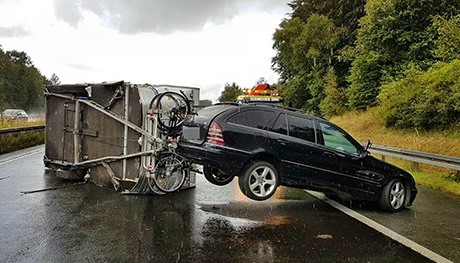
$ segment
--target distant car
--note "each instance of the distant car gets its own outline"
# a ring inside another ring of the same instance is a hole
[[[28,120],[28,115],[24,110],[20,109],[8,109],[4,111],[3,112],[1,116],[4,119],[2,120],[11,121],[27,122]]]
[[[218,185],[225,185],[232,181],[235,175],[239,177],[239,187],[246,196],[255,200],[265,200],[271,197],[279,185],[315,190],[343,198],[376,201],[382,209],[389,211],[398,211],[412,204],[417,194],[414,178],[406,171],[372,157],[367,150],[370,144],[364,148],[341,128],[322,118],[297,113],[278,107],[262,105],[229,104],[209,106],[200,110],[194,115],[189,115],[184,123],[184,134],[178,146],[183,155],[204,166],[204,174],[207,180]],[[196,134],[193,138],[189,134]]]

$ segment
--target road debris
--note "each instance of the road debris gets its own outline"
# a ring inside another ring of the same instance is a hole
[[[325,239],[325,240],[329,239],[333,239],[333,236],[329,234],[321,234],[314,237],[317,239]]]
[[[36,190],[28,191],[22,191],[19,193],[24,194],[29,194],[34,193],[47,191],[60,189],[65,188],[71,187],[74,186],[86,184],[86,182],[79,182],[77,183],[66,185],[55,187],[48,188]]]

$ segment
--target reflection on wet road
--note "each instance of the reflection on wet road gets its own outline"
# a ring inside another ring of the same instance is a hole
[[[43,169],[42,152],[27,157],[0,165],[0,177],[10,176],[0,182],[0,201],[2,205],[0,216],[0,262],[125,262],[129,261],[152,262],[431,262],[418,254],[355,220],[335,210],[328,205],[297,189],[280,188],[276,196],[265,202],[250,201],[239,192],[236,180],[226,187],[220,187],[209,184],[199,174],[196,188],[162,196],[126,196],[106,188],[101,188],[90,184],[21,196],[20,191],[63,185],[67,183],[55,177],[53,171]]]
[[[367,202],[356,202],[335,200],[380,224],[441,255],[455,262],[460,262],[460,251],[458,248],[460,244],[460,198],[456,196],[421,186],[417,186],[419,192],[413,206],[398,213],[388,213],[375,209],[375,204]]]

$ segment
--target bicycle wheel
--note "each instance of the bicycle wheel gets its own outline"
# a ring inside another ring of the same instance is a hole
[[[151,105],[154,109],[154,113],[158,120],[160,130],[166,131],[170,131],[175,129],[181,125],[184,121],[186,117],[190,112],[190,105],[187,99],[184,95],[178,93],[172,92],[165,92],[158,95],[152,100]]]
[[[181,188],[185,181],[184,160],[176,155],[171,153],[169,154],[159,154],[159,161],[155,167],[155,172],[153,180],[155,184],[158,189],[164,192],[173,192]]]

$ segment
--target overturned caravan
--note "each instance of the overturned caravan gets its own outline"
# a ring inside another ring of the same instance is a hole
[[[195,186],[195,177],[194,166],[181,156],[175,153],[178,139],[182,131],[182,123],[186,115],[192,111],[193,107],[199,105],[199,88],[164,85],[134,84],[122,81],[93,84],[55,85],[46,87],[45,93],[46,101],[46,141],[44,161],[46,167],[56,170],[56,176],[67,179],[86,179],[99,186],[110,186],[123,193],[164,193]]]

